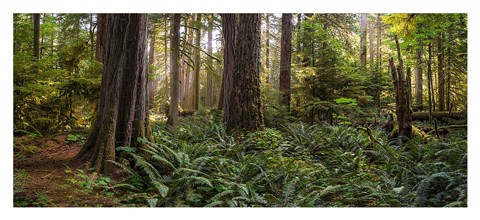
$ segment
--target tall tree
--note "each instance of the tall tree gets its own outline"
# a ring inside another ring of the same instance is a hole
[[[169,114],[167,121],[167,125],[174,126],[178,124],[178,116],[179,110],[178,106],[179,102],[179,89],[180,60],[180,24],[181,14],[172,14],[171,17],[171,22],[173,26],[172,29],[171,44],[171,51],[172,49],[171,58],[171,94],[170,96],[171,98]]]
[[[40,14],[32,14],[32,19],[34,28],[33,47],[33,58],[35,62],[34,67],[34,72],[37,73],[38,73],[38,65],[37,63],[40,58]]]
[[[377,33],[376,56],[376,66],[377,72],[380,72],[381,60],[381,35],[382,31],[381,22],[380,14],[377,14]]]
[[[361,14],[361,25],[360,32],[361,30],[360,37],[360,60],[362,68],[366,69],[366,65],[367,47],[366,43],[367,29],[367,15],[365,14]]]
[[[111,173],[114,164],[108,162],[116,159],[115,146],[129,146],[134,147],[138,145],[137,138],[148,136],[148,123],[146,111],[146,46],[147,14],[107,14],[105,55],[99,103],[96,114],[96,119],[86,143],[77,155],[77,158],[86,159],[99,173]]]
[[[267,74],[267,83],[269,83],[270,79],[270,58],[269,60],[270,54],[270,32],[270,22],[269,20],[270,14],[266,13],[265,16],[265,25],[266,31],[265,38],[265,66]]]
[[[206,100],[205,98],[207,108],[211,108],[212,107],[214,103],[213,94],[213,61],[212,57],[208,56],[206,61],[207,63],[207,72],[206,93]],[[213,19],[211,13],[208,17],[207,39],[207,50],[209,54],[212,54],[213,50],[213,32],[212,34],[213,28]]]
[[[196,47],[194,51],[194,64],[195,62],[194,71],[194,84],[193,103],[194,109],[197,110],[199,109],[200,95],[200,70],[201,66],[200,51],[201,34],[201,30],[202,14],[198,13],[196,18],[196,22],[198,26],[195,32],[195,43]]]
[[[291,57],[292,41],[292,26],[291,22],[292,18],[292,14],[282,14],[282,21],[281,44],[281,54],[279,87],[280,91],[280,103],[290,109],[290,101],[291,97],[290,86]]]
[[[427,71],[428,91],[429,117],[431,123],[432,115],[432,111],[435,111],[434,99],[432,73],[432,67],[431,69],[432,63],[432,43],[429,43],[428,46],[428,54]]]
[[[445,88],[444,67],[444,55],[443,42],[443,38],[444,34],[440,33],[437,38],[437,66],[438,70],[437,71],[437,88],[438,92],[437,96],[438,104],[439,108],[437,109],[440,111],[444,111],[445,109]]]
[[[155,94],[155,81],[154,76],[155,72],[154,69],[149,69],[148,78],[148,97],[149,109],[152,109],[153,107],[154,98]],[[156,31],[154,27],[151,28],[149,44],[148,65],[153,66],[155,62],[155,33]]]
[[[235,64],[233,76],[233,81],[228,110],[229,114],[227,125],[227,129],[231,131],[235,129],[248,130],[257,130],[263,128],[263,117],[261,109],[260,90],[260,14],[239,14],[239,20],[237,42],[235,50]]]
[[[221,14],[222,24],[222,34],[224,43],[223,76],[223,80],[222,84],[223,90],[223,100],[224,120],[225,123],[228,122],[229,114],[229,106],[230,96],[232,89],[233,85],[234,63],[234,59],[236,40],[237,30],[236,14]]]
[[[417,107],[422,108],[423,102],[423,91],[422,86],[423,88],[422,64],[422,48],[419,48],[415,51],[417,52],[415,74],[415,89],[416,103]]]

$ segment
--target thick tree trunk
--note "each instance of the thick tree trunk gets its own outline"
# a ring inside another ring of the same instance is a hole
[[[213,105],[213,76],[213,61],[212,59],[209,55],[207,58],[207,72],[206,93],[206,106],[209,110]],[[212,54],[213,50],[213,33],[212,35],[213,27],[213,21],[211,17],[209,15],[208,20],[208,30],[207,35],[208,39],[207,44],[207,50],[209,54]]]
[[[114,164],[108,162],[116,159],[115,146],[129,146],[134,147],[138,146],[137,138],[148,136],[146,127],[148,123],[146,111],[146,48],[147,14],[108,14],[106,18],[106,40],[104,62],[105,63],[102,76],[101,92],[95,121],[89,136],[81,151],[77,154],[77,158],[88,160],[98,173],[111,173]]]
[[[172,53],[171,60],[171,68],[172,66],[171,73],[171,100],[169,114],[167,121],[167,124],[171,126],[176,126],[178,123],[178,114],[179,110],[178,106],[179,102],[179,85],[180,63],[179,65],[180,57],[180,22],[181,14],[173,14],[171,17],[173,26],[173,30],[171,42]]]
[[[224,79],[223,88],[224,93],[223,98],[224,123],[227,123],[229,118],[229,107],[231,92],[233,87],[234,63],[237,29],[236,14],[221,14],[222,24],[222,32],[224,43],[223,76]]]
[[[423,104],[423,83],[422,68],[421,63],[422,65],[422,53],[421,55],[422,49],[420,48],[418,49],[417,50],[417,66],[415,69],[415,80],[416,84],[415,87],[416,103],[417,107],[422,108]]]
[[[40,14],[32,14],[33,24],[34,29],[33,46],[33,53],[34,59],[35,61],[39,60],[40,56],[40,18]]]
[[[107,23],[106,14],[97,14],[97,24],[96,43],[96,47],[95,54],[96,60],[102,63],[103,65],[103,58],[105,53],[106,37],[106,32],[107,26],[106,28]],[[102,69],[97,70],[97,74],[101,74],[102,73]]]
[[[362,68],[366,69],[366,64],[367,48],[366,44],[367,26],[367,14],[361,14],[361,21],[360,46],[360,61]]]
[[[200,97],[200,71],[201,65],[200,52],[201,32],[201,27],[197,27],[199,28],[196,31],[196,38],[195,43],[196,47],[194,50],[194,60],[195,64],[194,73],[194,88],[193,101],[194,109],[197,110],[199,109]],[[202,18],[202,14],[197,14],[197,16],[196,20],[198,24],[201,24]]]
[[[289,111],[290,108],[290,101],[291,97],[290,88],[290,82],[291,60],[292,36],[292,26],[291,22],[292,18],[292,14],[282,14],[282,21],[281,44],[281,50],[280,73],[280,81],[279,85],[280,93],[280,103],[285,106],[286,106]]]
[[[235,64],[233,78],[234,79],[229,104],[229,116],[226,128],[230,131],[237,129],[244,130],[258,130],[263,128],[263,119],[260,95],[260,37],[260,14],[240,14],[239,19],[239,24],[237,42],[235,53]]]

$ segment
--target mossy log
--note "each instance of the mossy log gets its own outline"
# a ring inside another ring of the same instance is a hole
[[[448,111],[441,111],[437,112],[433,112],[432,115],[432,119],[435,118],[438,120],[446,119],[447,118],[454,119],[458,120],[466,118],[466,114],[462,112],[452,112],[451,111],[450,116]],[[425,121],[429,120],[429,112],[413,112],[412,115],[412,120],[418,120]]]

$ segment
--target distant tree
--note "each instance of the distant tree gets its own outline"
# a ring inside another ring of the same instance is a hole
[[[178,124],[178,114],[179,110],[178,106],[179,102],[179,85],[180,63],[179,65],[180,57],[180,22],[181,14],[172,14],[171,17],[171,22],[173,26],[173,32],[171,36],[171,51],[172,49],[171,58],[171,77],[172,75],[171,82],[171,98],[169,114],[167,121],[167,124],[174,126]]]
[[[444,33],[439,33],[436,39],[437,43],[437,92],[438,90],[437,96],[439,111],[444,111],[445,109],[445,89],[444,58],[444,42],[443,44]]]
[[[270,14],[266,13],[265,16],[265,28],[266,32],[265,37],[265,66],[267,74],[267,83],[269,83],[270,79],[270,58],[269,60],[270,54],[270,32],[270,19],[269,21]]]
[[[212,57],[208,56],[206,61],[207,67],[207,74],[206,91],[205,107],[210,108],[214,105],[213,90],[213,61]],[[208,17],[207,38],[207,52],[212,55],[213,49],[213,19],[211,13]]]
[[[280,75],[280,86],[279,84],[280,92],[280,104],[287,106],[287,109],[290,109],[290,101],[291,97],[290,84],[291,59],[292,39],[292,26],[291,22],[292,18],[292,14],[282,14],[282,23],[281,46],[281,52]]]
[[[77,158],[85,159],[100,173],[110,173],[113,169],[113,164],[109,162],[116,160],[115,146],[138,146],[137,138],[148,136],[148,121],[146,113],[146,56],[146,36],[147,14],[107,14],[105,55],[100,96],[95,121],[86,143],[77,155]]]
[[[367,33],[367,14],[361,14],[361,18],[360,39],[360,60],[362,68],[366,68],[367,47],[366,39]]]
[[[34,27],[33,47],[33,58],[35,62],[38,62],[38,61],[40,58],[40,14],[32,14],[33,25]],[[33,69],[35,73],[38,73],[38,64],[36,63],[34,65],[34,69]]]
[[[416,51],[417,54],[416,59],[415,78],[415,89],[416,103],[417,107],[422,108],[423,104],[423,85],[422,66],[422,49],[420,48],[419,47]]]
[[[155,72],[154,69],[149,69],[148,78],[148,97],[149,109],[152,109],[155,95],[155,88],[156,90],[154,75]],[[150,35],[149,43],[148,64],[149,66],[153,66],[155,62],[155,39],[156,31],[154,27],[152,27],[151,26],[149,35]]]
[[[260,130],[263,126],[263,119],[260,94],[260,14],[240,14],[239,17],[237,42],[235,50],[233,80],[228,109],[229,113],[227,124],[227,129],[231,131],[235,129],[248,130]]]
[[[194,82],[193,105],[195,110],[199,110],[200,96],[200,73],[201,63],[200,50],[201,34],[201,30],[202,14],[198,13],[196,18],[196,22],[198,26],[195,32],[195,45],[196,47],[194,51]]]

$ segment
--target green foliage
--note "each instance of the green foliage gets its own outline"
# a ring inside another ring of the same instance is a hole
[[[311,207],[358,206],[466,206],[466,142],[459,137],[447,142],[424,142],[420,139],[412,139],[401,148],[391,144],[382,130],[370,130],[370,134],[363,129],[346,126],[330,126],[306,125],[302,123],[290,123],[278,129],[271,128],[244,134],[227,135],[222,125],[209,121],[207,115],[190,120],[181,121],[180,125],[172,130],[157,129],[153,131],[155,141],[139,140],[146,145],[138,151],[122,148],[133,160],[132,166],[115,163],[132,175],[116,186],[130,191],[125,198],[126,202],[132,202],[146,206],[267,207]]]

